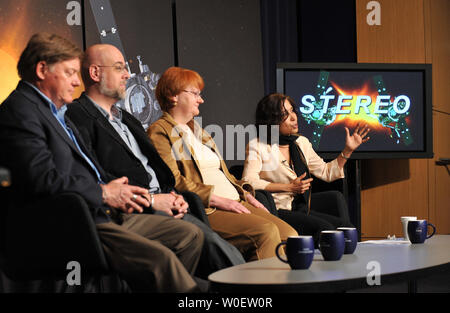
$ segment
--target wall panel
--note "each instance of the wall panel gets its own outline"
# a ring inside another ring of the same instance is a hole
[[[427,219],[440,225],[438,231],[445,234],[450,232],[448,212],[450,208],[448,197],[449,175],[445,168],[436,167],[435,162],[437,155],[448,157],[448,113],[447,103],[439,104],[446,94],[449,84],[448,74],[449,58],[449,31],[448,22],[450,18],[448,1],[410,0],[380,0],[381,10],[381,25],[368,25],[366,18],[369,11],[366,7],[369,0],[357,0],[357,38],[358,62],[401,63],[433,63],[433,104],[434,132],[433,136],[435,157],[433,160],[420,159],[402,160],[364,160],[362,168],[363,179],[366,183],[361,195],[362,219],[362,237],[384,237],[388,234],[401,235],[400,215],[412,215]],[[392,181],[391,177],[397,177],[400,179]]]
[[[217,143],[223,147],[222,152],[228,164],[243,163],[236,154],[238,148],[245,149],[242,145],[236,147],[237,137],[233,139],[226,135],[226,125],[234,126],[240,124],[246,126],[254,123],[254,114],[257,102],[264,96],[262,57],[260,13],[259,0],[232,1],[220,0],[192,0],[190,1],[176,1],[179,66],[198,71],[205,81],[205,88],[202,93],[205,97],[205,103],[200,106],[203,128],[213,124],[219,126],[223,133],[223,137],[219,132],[213,135]],[[234,149],[231,144],[234,140]],[[245,159],[245,154],[240,156]]]
[[[130,64],[132,72],[139,72],[138,61],[136,57],[140,55],[144,63],[149,66],[150,71],[157,73],[161,73],[168,67],[174,64],[172,20],[172,15],[171,2],[164,0],[154,0],[150,1],[132,0],[125,1],[117,0],[109,0],[120,36],[126,57]],[[90,5],[90,0],[85,0],[86,24],[86,42],[87,46],[98,43],[100,43],[100,35]]]
[[[362,171],[362,175],[366,181],[378,180],[377,187],[362,189],[361,200],[362,237],[384,237],[389,234],[401,235],[400,215],[418,215],[422,218],[428,218],[427,209],[427,185],[422,179],[427,177],[427,160],[363,160],[363,168],[374,168],[379,173],[376,177],[369,171]],[[363,0],[358,0],[356,5],[357,11],[357,54],[359,63],[369,62],[380,63],[425,63],[424,25],[422,1],[418,0],[379,1],[381,8],[381,25],[368,25],[366,18],[369,12],[366,8],[369,1]],[[389,173],[389,175],[404,177],[404,168],[408,168],[408,176],[400,181],[392,183],[387,180],[383,183],[383,173]],[[399,161],[403,166],[398,166]]]

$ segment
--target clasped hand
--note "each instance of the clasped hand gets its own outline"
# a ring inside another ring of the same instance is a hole
[[[100,185],[103,191],[103,198],[105,203],[111,207],[119,209],[126,213],[130,214],[134,212],[142,213],[144,207],[149,207],[151,203],[150,196],[147,189],[132,185],[128,185],[128,177],[121,177],[110,182],[104,185]],[[153,209],[155,210],[162,211],[175,218],[182,218],[187,212],[188,204],[181,195],[171,192],[172,193],[160,194],[155,194],[154,197]]]

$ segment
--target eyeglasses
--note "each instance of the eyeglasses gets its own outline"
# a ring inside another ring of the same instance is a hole
[[[192,94],[198,98],[202,98],[202,96],[201,92],[197,92],[188,90],[183,90],[181,91],[187,92]]]
[[[113,65],[101,65],[95,64],[96,66],[101,67],[111,67],[116,71],[120,73],[127,72],[128,72],[127,66],[123,64],[117,63]]]

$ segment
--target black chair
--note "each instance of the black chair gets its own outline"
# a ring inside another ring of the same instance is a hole
[[[265,190],[255,190],[255,198],[269,210],[273,215],[278,216],[278,214],[274,200],[270,192],[269,192]],[[242,165],[234,165],[230,167],[229,171],[236,179],[240,180],[242,177],[243,170],[244,166]]]
[[[69,262],[74,261],[79,263],[83,274],[87,273],[106,274],[109,269],[96,229],[95,225],[86,203],[82,197],[76,194],[61,194],[28,205],[22,208],[8,208],[4,223],[2,238],[5,261],[3,268],[5,274],[14,280],[24,280],[48,278],[60,279],[66,276],[68,272],[66,268]]]
[[[55,284],[45,290],[60,291],[77,291],[84,292],[111,291],[120,292],[128,290],[128,286],[110,271],[92,216],[84,199],[77,194],[67,193],[45,198],[20,208],[12,207],[9,200],[11,196],[9,187],[0,187],[0,194],[2,207],[0,211],[0,268],[1,272],[0,291],[7,289],[11,292],[17,291],[43,291],[35,286]],[[66,278],[72,269],[67,266],[70,261],[75,261],[79,263],[82,285],[67,289]]]
[[[189,213],[190,213],[201,221],[209,227],[211,227],[207,215],[206,215],[203,203],[201,199],[196,193],[187,191],[183,191],[185,192],[181,192],[181,193],[186,201],[189,205],[189,210],[188,208]]]

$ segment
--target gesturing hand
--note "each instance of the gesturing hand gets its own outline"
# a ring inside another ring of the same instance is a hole
[[[351,136],[349,130],[346,126],[345,128],[346,134],[346,150],[350,152],[352,152],[358,148],[361,144],[367,142],[370,138],[371,137],[366,137],[370,130],[367,124],[365,124],[361,127],[360,128],[360,123],[358,123],[352,135]]]
[[[306,176],[306,172],[302,174],[302,175],[291,181],[291,187],[293,192],[301,194],[305,193],[311,186],[311,181],[312,183],[313,178],[304,179]]]

